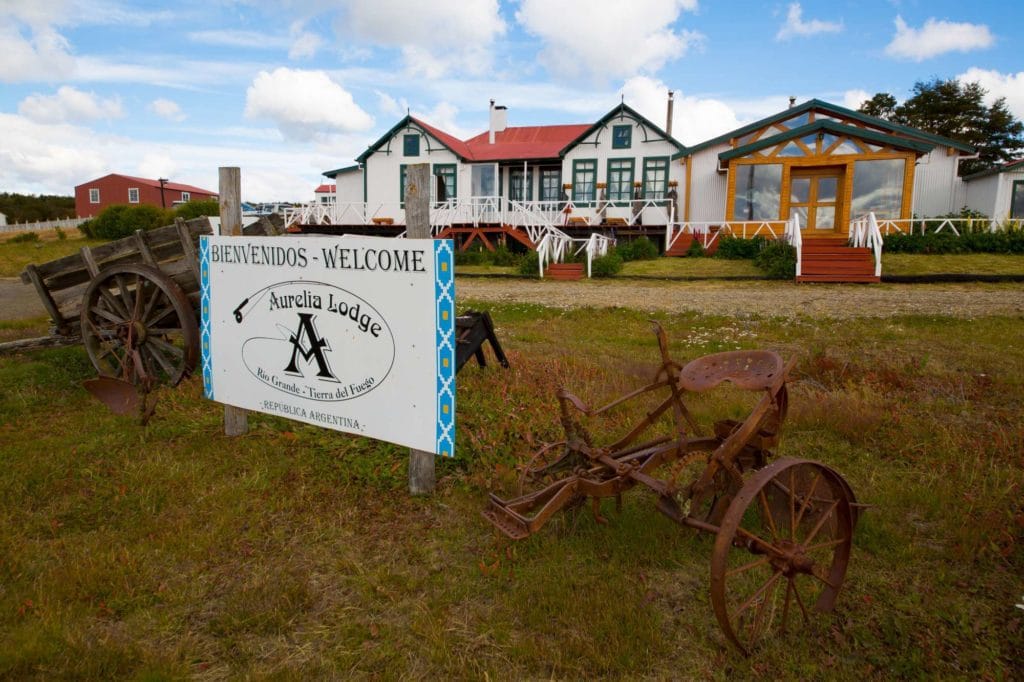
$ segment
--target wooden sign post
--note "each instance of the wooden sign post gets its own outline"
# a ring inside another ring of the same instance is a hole
[[[423,163],[408,166],[405,187],[406,237],[412,239],[431,239],[429,212],[430,208],[430,164]],[[409,490],[412,495],[422,495],[431,494],[435,488],[435,453],[410,448],[409,471]]]
[[[241,212],[240,167],[219,167],[219,209],[222,235],[242,236]],[[226,436],[240,436],[248,432],[248,412],[244,409],[225,404],[224,409],[224,428]]]

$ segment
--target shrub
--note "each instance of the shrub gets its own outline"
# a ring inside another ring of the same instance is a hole
[[[718,239],[719,243],[718,248],[714,255],[715,258],[730,259],[755,259],[759,254],[765,245],[766,241],[765,237],[757,236],[749,239],[741,238],[730,235],[720,235]]]
[[[456,250],[454,256],[455,265],[475,265],[484,264],[486,255],[481,249],[467,250],[469,251]]]
[[[520,261],[517,268],[519,274],[531,276],[539,276],[539,258],[536,251],[528,251]]]
[[[591,273],[593,277],[603,278],[604,277],[611,277],[617,274],[623,268],[623,259],[614,248],[606,255],[594,259],[591,264]]]
[[[883,250],[893,253],[937,254],[984,253],[1024,253],[1024,231],[1010,226],[997,232],[979,231],[964,231],[958,236],[951,231],[944,231],[939,233],[929,232],[923,234],[891,234],[883,238]]]
[[[146,205],[133,206],[123,205],[114,205],[106,208],[96,217],[79,227],[86,235],[91,238],[112,240],[129,236],[137,230],[147,230],[173,223],[174,214],[157,207]]]
[[[616,251],[624,262],[639,260],[653,260],[658,258],[659,252],[657,245],[645,236],[639,238],[622,244],[616,247]]]
[[[59,241],[63,241],[67,239],[67,234],[63,229],[58,226],[55,229],[56,236]]]
[[[188,220],[204,216],[211,216],[215,217],[219,216],[219,204],[218,200],[212,199],[204,200],[192,200],[180,205],[174,209],[175,216]]]
[[[15,236],[8,240],[8,243],[22,243],[39,242],[39,235],[35,232],[25,232]]]
[[[687,257],[702,257],[706,255],[706,250],[699,240],[694,239],[691,243],[687,251]]]
[[[780,241],[774,241],[765,244],[754,260],[755,265],[764,271],[770,279],[791,279],[795,277],[796,261],[796,251],[794,247]]]
[[[495,249],[495,251],[490,253],[490,259],[493,265],[505,267],[517,266],[520,260],[523,256],[520,254],[512,252],[504,244],[499,244]]]

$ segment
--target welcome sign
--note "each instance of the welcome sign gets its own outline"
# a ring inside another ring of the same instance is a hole
[[[451,240],[416,240],[369,237],[207,237],[200,244],[203,376],[206,396],[218,402],[383,440],[446,456],[454,456],[455,395],[454,278]]]

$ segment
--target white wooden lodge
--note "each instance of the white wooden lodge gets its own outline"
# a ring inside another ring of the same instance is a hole
[[[596,255],[606,250],[609,238],[645,234],[656,237],[668,255],[683,255],[695,239],[713,252],[719,236],[787,238],[801,249],[820,247],[829,252],[850,242],[859,249],[840,270],[851,270],[854,259],[864,266],[854,281],[878,281],[882,232],[910,231],[927,222],[915,217],[953,213],[966,204],[988,215],[1008,217],[1018,189],[1024,202],[1024,186],[1009,181],[1024,170],[1019,164],[997,174],[960,178],[959,162],[976,156],[972,146],[893,123],[819,100],[811,100],[689,148],[671,137],[671,93],[666,131],[622,102],[592,125],[508,126],[508,110],[491,102],[489,130],[464,141],[415,117],[407,115],[357,158],[357,164],[324,173],[336,183],[333,201],[318,193],[317,201],[286,214],[286,222],[309,230],[391,234],[402,233],[405,168],[414,163],[429,163],[435,179],[431,219],[434,236],[454,237],[464,249],[477,241],[492,249],[494,240],[513,239],[551,258],[580,247]],[[829,280],[827,272],[802,272],[804,280]],[[813,270],[824,261],[811,255],[802,262]]]

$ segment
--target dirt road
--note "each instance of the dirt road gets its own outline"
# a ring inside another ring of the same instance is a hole
[[[17,278],[0,278],[0,321],[13,321],[38,317],[46,314],[44,309],[33,288],[25,285]]]

